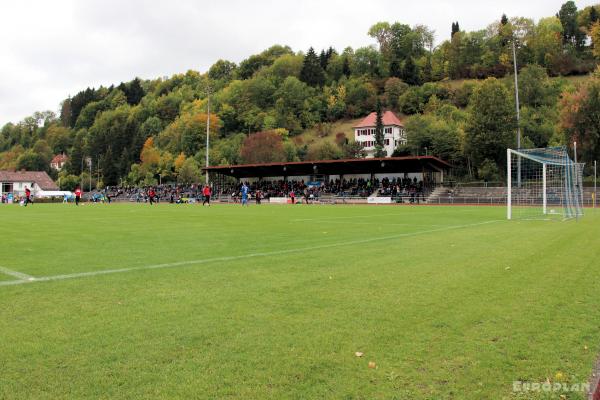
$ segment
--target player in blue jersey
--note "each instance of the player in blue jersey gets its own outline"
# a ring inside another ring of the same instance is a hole
[[[244,183],[242,184],[241,193],[242,200],[241,202],[242,206],[244,205],[248,206],[248,198],[249,190],[248,186]]]

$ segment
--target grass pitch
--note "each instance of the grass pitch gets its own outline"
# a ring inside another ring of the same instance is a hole
[[[0,288],[0,399],[187,399],[191,398],[274,399],[478,399],[548,398],[548,393],[513,393],[513,381],[587,383],[600,346],[600,216],[591,211],[579,222],[504,221],[504,208],[357,206],[202,206],[125,204],[72,206],[36,204],[32,207],[0,206],[2,226]],[[585,398],[582,392],[557,393],[572,398]]]

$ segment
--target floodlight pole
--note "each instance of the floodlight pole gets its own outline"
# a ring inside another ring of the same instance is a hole
[[[516,54],[515,41],[514,38],[512,42],[513,60],[514,70],[515,92],[516,109],[517,123],[517,149],[521,149],[521,142],[520,119],[520,107],[519,102],[518,79],[517,63]]]
[[[207,113],[206,136],[206,185],[209,185],[209,173],[208,169],[209,165],[209,147],[210,125],[210,85],[208,85],[207,88]]]
[[[516,40],[513,36],[512,44],[514,72],[515,90],[516,113],[517,121],[517,150],[521,150],[521,141],[520,118],[519,92],[518,87],[518,72],[517,67],[516,48],[515,44]],[[521,161],[520,156],[518,156],[517,165],[517,184],[519,188],[521,185]]]
[[[507,148],[507,219],[510,220],[512,219],[512,190],[511,161],[511,150]]]
[[[90,157],[89,166],[89,190],[91,193],[92,183],[92,167],[93,159],[94,158]]]

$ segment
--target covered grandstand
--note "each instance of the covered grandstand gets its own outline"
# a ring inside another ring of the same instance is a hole
[[[409,156],[380,158],[328,160],[216,166],[204,168],[204,172],[208,172],[216,194],[223,198],[233,194],[242,181],[249,184],[253,192],[260,190],[267,197],[286,197],[290,191],[305,193],[308,189],[311,195],[322,199],[363,197],[365,202],[367,197],[376,197],[380,195],[388,197],[419,196],[422,200],[437,186],[442,184],[452,166],[446,162],[434,156]]]

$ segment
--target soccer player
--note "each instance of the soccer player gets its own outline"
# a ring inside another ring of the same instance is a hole
[[[211,188],[208,186],[210,185],[205,185],[205,186],[202,191],[204,197],[203,202],[203,207],[207,202],[208,206],[210,206]]]
[[[241,205],[244,206],[244,205],[248,206],[248,196],[249,190],[248,186],[244,183],[242,184],[241,193],[242,198]]]
[[[31,200],[31,191],[26,185],[25,190],[25,195],[24,206],[26,206],[30,203],[33,204]]]
[[[156,193],[155,192],[153,188],[154,187],[150,187],[149,191],[148,189],[148,194],[150,205],[153,205],[155,198]]]
[[[82,191],[80,187],[78,185],[75,190],[75,202],[76,206],[78,206],[81,199],[82,193]]]
[[[257,205],[259,205],[261,204],[262,194],[261,190],[257,190],[255,194],[255,200]]]

